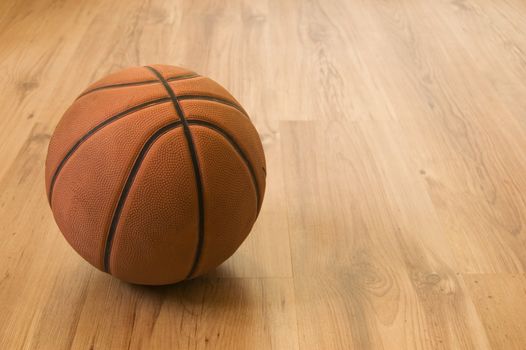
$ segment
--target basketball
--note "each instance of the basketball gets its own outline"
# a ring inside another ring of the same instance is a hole
[[[266,168],[263,148],[258,134],[244,109],[230,93],[213,80],[186,69],[165,65],[129,68],[110,75],[89,86],[66,111],[52,135],[47,154],[45,174],[47,196],[56,222],[67,241],[84,259],[97,268],[130,283],[153,285],[169,284],[196,277],[212,270],[232,255],[249,234],[261,208],[265,189]]]

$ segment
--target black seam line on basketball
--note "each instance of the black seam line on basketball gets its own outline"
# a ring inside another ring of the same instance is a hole
[[[134,86],[138,86],[150,84],[159,83],[159,80],[147,80],[143,81],[126,83],[121,83],[101,86],[87,91],[79,95],[77,98],[78,99],[93,92],[107,89],[125,87]],[[186,74],[173,77],[167,79],[167,81],[175,81],[189,79],[199,77],[201,76],[195,73],[189,73],[191,74]]]
[[[113,241],[115,234],[121,215],[127,197],[142,163],[155,141],[168,132],[182,125],[182,121],[175,121],[160,128],[147,140],[141,149],[129,173],[118,200],[107,235],[105,244],[103,264],[104,271],[110,273],[110,259]]]
[[[188,123],[191,125],[196,125],[208,128],[216,132],[229,142],[235,150],[238,153],[249,170],[256,194],[257,208],[257,215],[260,210],[260,192],[255,172],[253,167],[250,161],[239,145],[231,135],[223,129],[216,125],[212,123],[206,121],[193,119],[188,119]],[[191,115],[188,117],[199,117]]]
[[[229,100],[224,99],[205,95],[181,95],[177,97],[179,101],[186,100],[203,100],[215,102],[222,104],[224,104],[234,108],[241,112],[243,115],[250,119],[250,118],[247,112],[239,105]]]
[[[205,216],[204,207],[204,203],[203,188],[199,163],[190,128],[183,111],[179,103],[178,99],[170,85],[162,75],[162,74],[150,66],[146,66],[162,83],[172,100],[174,108],[182,123],[184,132],[187,142],[193,165],[198,199],[198,210],[199,214],[198,225],[198,240],[193,263],[189,272],[186,277],[188,279],[194,274],[200,258],[204,240],[204,214]]]
[[[57,167],[52,177],[48,195],[50,206],[52,202],[53,191],[58,175],[64,166],[67,161],[80,146],[83,143],[90,137],[98,131],[104,127],[124,117],[133,113],[152,106],[167,102],[170,102],[170,98],[165,97],[150,101],[142,103],[117,114],[106,119],[100,123],[90,130],[79,139],[70,149],[66,154]]]

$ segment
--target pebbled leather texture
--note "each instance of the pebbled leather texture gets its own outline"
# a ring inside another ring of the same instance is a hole
[[[94,266],[128,282],[153,285],[169,284],[198,276],[215,268],[233,254],[249,233],[257,217],[265,191],[265,157],[259,136],[243,109],[230,93],[215,82],[185,69],[166,65],[152,65],[153,69],[161,75],[168,88],[146,67],[134,67],[112,74],[89,86],[66,112],[56,128],[49,145],[45,172],[48,197],[57,224],[68,242],[81,256]],[[167,90],[172,89],[176,97],[190,96],[177,101],[183,113],[182,121]],[[187,133],[183,129],[183,120],[187,124]]]

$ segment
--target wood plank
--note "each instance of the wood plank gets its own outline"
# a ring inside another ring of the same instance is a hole
[[[477,310],[481,318],[492,346],[496,349],[522,349],[526,343],[526,323],[523,318],[526,313],[526,303],[522,302],[526,297],[526,277],[522,274],[470,274],[468,275],[463,275]]]
[[[297,338],[289,336],[296,332],[296,321],[294,315],[293,289],[290,279],[202,279],[174,286],[154,288],[127,285],[99,274],[91,278],[88,289],[79,295],[77,300],[71,300],[71,305],[64,305],[58,298],[45,314],[47,316],[39,322],[42,327],[33,347],[49,347],[56,343],[48,335],[52,332],[47,325],[52,324],[70,329],[69,338],[63,338],[69,342],[63,348],[105,347],[138,349],[153,348],[187,349],[192,348],[227,348],[236,347],[260,349],[277,348],[297,349]],[[52,316],[60,314],[69,307],[81,307],[73,327],[65,320],[57,319]],[[115,310],[102,319],[99,315],[107,313],[108,309]]]
[[[469,296],[456,270],[456,265],[424,184],[417,171],[410,174],[404,162],[402,145],[396,145],[390,134],[396,130],[376,122],[343,122],[320,126],[314,122],[282,122],[284,162],[290,166],[286,174],[293,266],[301,348],[386,348],[395,343],[401,348],[488,348],[487,339]],[[309,157],[298,156],[296,149],[302,149]]]

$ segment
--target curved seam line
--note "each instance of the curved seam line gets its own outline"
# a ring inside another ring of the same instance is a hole
[[[186,100],[204,100],[218,103],[226,105],[236,109],[249,119],[250,119],[249,115],[248,114],[241,106],[234,102],[226,99],[211,96],[203,95],[194,95],[188,94],[190,95],[181,95],[178,97],[179,101]]]
[[[177,122],[172,122],[160,128],[151,135],[142,147],[130,170],[120,194],[119,199],[115,208],[105,241],[104,255],[103,258],[103,267],[104,271],[110,273],[110,260],[113,241],[125,202],[139,170],[150,149],[161,136],[172,130],[173,130],[182,125],[181,121],[175,121]]]
[[[257,204],[257,209],[256,218],[259,213],[260,209],[260,190],[258,184],[256,175],[253,167],[250,161],[240,146],[230,134],[220,127],[212,123],[206,121],[193,119],[189,119],[188,123],[192,125],[197,125],[202,126],[214,131],[229,142],[233,147],[236,152],[240,156],[247,167],[251,176],[255,191]],[[187,117],[198,117],[200,116],[194,115],[190,115]]]
[[[160,98],[160,99],[149,101],[133,107],[110,117],[96,126],[85,134],[77,143],[73,145],[66,155],[59,164],[52,178],[48,195],[48,199],[50,206],[52,197],[54,186],[59,173],[67,161],[82,143],[88,139],[93,134],[100,129],[123,117],[132,113],[148,107],[170,101],[170,98]],[[233,107],[243,113],[243,111],[238,108],[230,101],[202,95],[184,95],[179,97],[179,99],[188,100],[206,100]],[[245,114],[245,116],[249,116]]]
[[[194,175],[196,184],[198,200],[198,209],[199,213],[198,226],[198,240],[193,263],[189,272],[186,276],[186,279],[190,278],[195,272],[202,252],[204,237],[204,201],[202,181],[200,168],[196,150],[191,131],[177,97],[171,86],[162,75],[162,74],[152,67],[146,66],[162,83],[172,100],[174,108],[182,123],[184,132],[187,142],[194,169]]]
[[[85,96],[94,92],[109,89],[125,87],[147,85],[157,83],[160,81],[156,80],[145,80],[143,81],[134,82],[126,83],[122,83],[106,85],[95,88],[92,89],[80,94],[75,100],[77,100],[84,96]],[[195,73],[187,74],[172,77],[166,80],[170,81],[174,81],[190,79],[201,76]]]
[[[135,106],[124,111],[120,112],[115,115],[111,116],[91,129],[78,140],[68,151],[57,167],[51,179],[50,186],[48,194],[49,203],[51,206],[52,200],[53,191],[58,175],[69,159],[78,148],[94,134],[102,129],[106,126],[124,117],[147,108],[161,104],[165,102],[169,102],[171,100],[168,98],[159,98],[159,99],[148,101]]]

